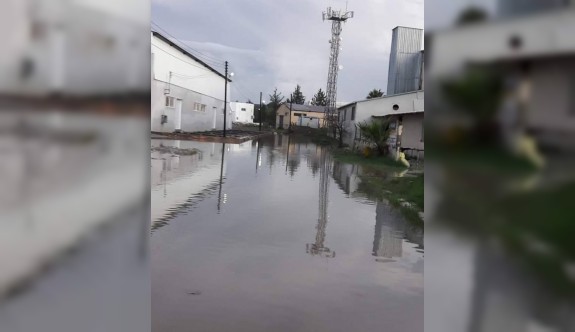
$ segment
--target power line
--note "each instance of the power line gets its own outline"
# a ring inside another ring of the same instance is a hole
[[[151,45],[157,48],[159,50],[183,62],[198,68],[212,72],[209,69],[202,66],[197,65],[193,63],[182,59],[164,50],[158,46],[154,45]]]
[[[191,50],[199,54],[199,57],[202,57],[209,60],[210,61],[212,61],[223,64],[224,60],[218,58],[210,55],[205,54],[202,52],[195,49],[186,43],[182,41],[176,37],[160,26],[156,23],[152,21],[152,24],[156,26],[159,29],[163,31],[163,32]]]
[[[205,54],[193,48],[184,42],[174,36],[153,21],[152,22],[153,26],[154,25],[163,32],[174,39],[194,52],[196,56],[197,56],[203,60],[207,61],[212,62],[218,66],[223,66],[224,62],[225,61],[216,57]]]
[[[239,88],[240,87],[234,84],[232,84],[232,87],[235,87],[236,91],[240,95],[247,100],[251,100],[252,99],[248,97],[243,93],[242,92]]]

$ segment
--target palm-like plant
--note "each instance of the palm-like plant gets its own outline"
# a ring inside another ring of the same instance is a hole
[[[385,155],[387,151],[387,142],[390,135],[390,131],[389,126],[391,122],[391,118],[387,118],[382,120],[376,120],[369,122],[363,122],[358,124],[361,134],[361,140],[366,143],[372,146],[377,150],[380,155]]]
[[[366,98],[369,99],[377,98],[385,96],[384,95],[384,93],[379,89],[373,89],[373,90],[369,92]]]

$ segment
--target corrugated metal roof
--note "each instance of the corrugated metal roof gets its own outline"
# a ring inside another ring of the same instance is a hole
[[[292,111],[314,112],[319,113],[324,113],[325,109],[325,106],[306,105],[296,104],[292,104]],[[284,103],[288,108],[290,107],[290,103]]]

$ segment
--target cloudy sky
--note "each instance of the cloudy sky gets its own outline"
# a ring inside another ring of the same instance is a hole
[[[333,8],[345,8],[346,0],[292,0],[288,1],[268,0],[152,0],[152,19],[154,28],[160,27],[195,50],[210,57],[207,61],[228,60],[235,75],[232,91],[232,99],[258,101],[261,90],[266,100],[275,87],[285,96],[292,92],[297,84],[301,85],[306,100],[310,100],[320,87],[325,91],[329,58],[329,40],[331,33],[331,24],[322,20],[322,13],[329,5]],[[343,67],[338,80],[338,101],[351,101],[364,98],[371,89],[376,88],[386,91],[388,66],[392,29],[397,26],[424,28],[424,0],[348,0],[348,9],[355,11],[355,17],[347,22],[343,27],[340,63]],[[210,62],[219,70],[223,66]]]

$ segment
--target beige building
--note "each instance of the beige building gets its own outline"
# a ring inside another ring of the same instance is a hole
[[[276,128],[288,128],[290,121],[292,126],[299,126],[315,128],[320,128],[325,126],[324,115],[325,106],[306,105],[294,104],[291,105],[291,115],[290,112],[290,103],[282,103],[277,111],[276,120]]]

